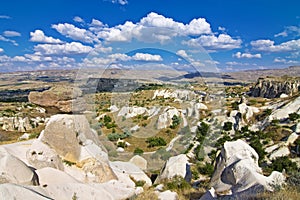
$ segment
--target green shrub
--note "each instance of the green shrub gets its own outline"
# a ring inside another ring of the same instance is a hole
[[[148,143],[148,147],[164,146],[167,144],[165,140],[163,138],[159,137],[153,137],[149,138],[145,141]]]
[[[231,122],[225,122],[223,128],[224,131],[231,131],[232,129],[233,123]]]
[[[298,168],[296,163],[292,161],[286,156],[282,157],[279,157],[272,161],[272,164],[269,166],[268,167],[270,171],[277,171],[282,172],[284,168],[288,174],[291,174],[298,171]]]
[[[198,164],[197,167],[198,170],[200,174],[206,175],[210,177],[211,177],[214,171],[214,166],[211,164],[207,162],[203,165],[202,163],[202,165]]]
[[[175,177],[165,183],[164,184],[166,190],[177,191],[183,191],[191,188],[191,186],[183,177],[179,176],[175,176]]]
[[[295,113],[290,113],[289,115],[289,119],[294,122],[295,121],[300,118],[300,115],[294,112]]]
[[[176,115],[175,114],[172,118],[172,125],[171,123],[170,128],[175,129],[181,122],[181,118]]]
[[[136,147],[133,153],[135,154],[133,155],[141,155],[145,152],[143,150],[137,147],[137,149]]]

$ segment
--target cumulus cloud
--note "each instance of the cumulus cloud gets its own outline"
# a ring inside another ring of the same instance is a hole
[[[283,31],[279,33],[274,35],[274,37],[280,37],[278,36],[287,37],[289,35],[293,35],[297,37],[300,36],[300,27],[294,26],[289,26],[285,27],[284,31]]]
[[[291,60],[287,60],[283,58],[275,58],[274,61],[274,63],[278,63],[289,64],[298,64],[299,62],[300,61]]]
[[[8,31],[4,31],[3,34],[5,37],[17,37],[21,36],[21,33],[17,32],[18,31],[14,31],[6,30]]]
[[[4,49],[2,48],[0,48],[0,53],[3,53],[4,51]]]
[[[129,3],[128,2],[127,0],[107,0],[110,1],[115,4],[125,5]]]
[[[266,39],[268,40],[259,40],[253,41],[250,43],[255,50],[267,52],[288,52],[299,51],[300,49],[300,39],[296,40],[291,40],[277,45],[276,46],[274,41],[270,40]]]
[[[132,56],[133,61],[134,60],[141,61],[161,61],[163,60],[161,56],[159,55],[154,55],[146,53],[136,53],[136,54]]]
[[[0,41],[9,42],[13,44],[14,46],[18,46],[18,43],[14,40],[3,37],[5,36],[0,35]]]
[[[262,57],[261,54],[256,54],[244,53],[238,52],[234,54],[233,53],[233,57],[240,58],[238,59],[243,58],[250,58],[248,59],[253,58],[261,58]]]
[[[84,23],[84,21],[81,17],[77,16],[76,15],[73,19],[73,21],[80,23]]]
[[[91,32],[85,29],[83,29],[76,27],[72,24],[65,23],[63,24],[59,23],[61,24],[52,25],[52,29],[53,28],[61,34],[65,36],[74,40],[81,41],[87,43],[92,43],[98,40],[95,35]]]
[[[189,41],[183,41],[183,44],[185,44],[192,47],[199,47],[201,46],[208,49],[213,50],[229,50],[239,48],[241,48],[242,40],[240,39],[234,39],[230,36],[226,34],[221,34],[217,36],[213,35],[201,35],[200,37],[188,40]]]
[[[123,24],[118,25],[113,27],[108,27],[102,28],[102,31],[98,32],[98,37],[110,42],[130,42],[134,38],[140,41],[151,42],[159,42],[163,43],[170,40],[174,37],[179,36],[195,36],[203,34],[212,34],[211,28],[209,23],[203,18],[194,19],[187,24],[182,24],[184,23],[174,21],[172,18],[168,18],[162,15],[152,12],[147,15],[147,16],[142,18],[139,22],[135,23],[127,21]]]
[[[30,37],[31,35],[30,41],[35,42],[45,43],[54,44],[60,44],[64,42],[59,39],[56,39],[52,37],[46,36],[45,35],[43,31],[41,30],[35,30],[34,32],[30,32]]]
[[[0,15],[0,19],[11,19],[11,17],[6,15]]]
[[[34,50],[39,53],[45,55],[67,55],[82,54],[86,54],[92,51],[93,48],[89,46],[86,46],[78,42],[70,42],[72,43],[58,44],[39,44],[34,47]]]
[[[189,57],[185,50],[178,50],[176,53],[176,55],[180,56],[184,58],[189,58]]]

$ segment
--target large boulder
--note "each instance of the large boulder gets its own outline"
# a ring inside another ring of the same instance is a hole
[[[52,198],[48,197],[47,196],[45,192],[45,194],[41,193],[43,191],[37,190],[32,189],[34,188],[29,188],[19,185],[8,183],[4,184],[0,184],[0,199],[11,200],[27,199],[36,200],[49,200]]]
[[[133,163],[134,164],[140,168],[140,169],[145,170],[147,169],[147,160],[142,157],[138,155],[136,155],[132,157],[129,162]]]
[[[258,155],[252,147],[251,147],[245,142],[241,140],[236,140],[238,141],[225,142],[224,146],[217,158],[216,161],[215,171],[211,179],[211,186],[216,193],[211,196],[222,195],[239,196],[243,195],[247,195],[251,198],[251,195],[255,195],[259,191],[267,190],[272,191],[274,185],[279,185],[283,184],[285,178],[282,174],[278,172],[274,172],[268,177],[264,176],[261,169],[258,165]]]
[[[47,145],[39,140],[34,140],[32,144],[26,153],[26,157],[29,163],[30,164],[36,168],[39,169],[46,167],[50,167],[58,169],[63,170],[63,164],[61,160],[61,159],[54,149],[51,148]]]
[[[160,174],[155,181],[155,183],[158,183],[163,180],[170,179],[174,178],[176,176],[180,176],[188,181],[192,180],[191,179],[191,175],[190,166],[188,161],[188,157],[184,154],[182,154],[172,157],[171,156],[165,164]]]
[[[46,144],[58,154],[62,159],[71,163],[75,163],[76,165],[84,170],[86,174],[93,174],[93,181],[98,182],[105,182],[116,178],[115,174],[111,169],[109,165],[107,152],[100,142],[98,138],[97,133],[91,129],[87,120],[84,115],[76,115],[58,114],[60,115],[55,115],[50,118],[45,128],[44,132],[40,135],[39,140]]]
[[[3,183],[11,183],[29,185],[39,185],[39,181],[37,175],[32,168],[28,167],[25,163],[16,157],[10,154],[3,148],[1,148],[0,151],[0,170],[1,172],[0,177],[0,181]]]
[[[57,86],[55,86],[48,90],[41,92],[34,91],[30,92],[29,97],[28,95],[29,102],[45,107],[54,107],[58,109],[60,111],[64,113],[79,112],[83,111],[85,108],[82,97],[82,92],[79,88],[61,85]]]
[[[151,179],[138,167],[135,165],[129,162],[113,161],[115,162],[111,162],[110,164],[113,170],[118,177],[119,180],[125,184],[131,187],[135,185],[132,185],[133,181],[145,181],[145,185],[143,186],[150,187],[152,184]]]

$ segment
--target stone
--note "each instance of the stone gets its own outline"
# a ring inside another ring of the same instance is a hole
[[[290,113],[294,113],[294,112],[298,113],[299,112],[300,104],[300,97],[297,97],[296,99],[281,107],[273,112],[270,116],[270,120],[276,119],[280,120],[282,119],[286,119],[288,118]]]
[[[300,84],[300,82],[299,78],[291,78],[287,79],[283,78],[275,78],[269,77],[271,78],[266,77],[268,78],[259,78],[256,83],[250,90],[250,95],[254,97],[275,98],[277,98],[284,94],[288,96],[291,96],[298,93]]]
[[[274,160],[279,157],[282,157],[290,155],[290,151],[288,147],[287,146],[283,146],[278,149],[272,152],[269,158],[272,160]]]
[[[138,155],[136,155],[134,156],[128,161],[134,164],[140,168],[141,170],[145,171],[147,168],[147,160],[142,157]]]
[[[10,155],[4,148],[0,148],[0,172],[1,170],[0,178],[2,182],[19,184],[30,185],[39,185],[39,181],[37,175],[32,168],[28,167],[25,163],[16,157],[12,155]]]
[[[132,179],[134,179],[136,181],[145,181],[145,187],[150,187],[152,184],[152,182],[150,178],[138,167],[132,163],[128,162],[114,161],[115,162],[110,162],[110,165],[113,170],[117,176],[119,180],[123,180],[123,182],[129,185],[133,184],[132,183]]]
[[[178,109],[177,109],[173,107],[167,107],[163,112],[163,113],[158,116],[157,125],[157,129],[161,129],[169,127],[172,123],[172,118],[175,114],[177,116],[181,116],[181,115]]]
[[[26,157],[29,163],[36,168],[39,169],[46,167],[50,167],[58,169],[63,170],[63,164],[60,157],[59,156],[54,149],[50,148],[50,147],[39,140],[35,140],[30,147],[26,153]]]
[[[161,200],[178,200],[178,194],[175,192],[169,191],[171,190],[167,190],[163,192],[157,192],[158,199]]]
[[[285,142],[287,146],[290,145],[294,144],[294,143],[299,137],[299,135],[297,133],[293,132],[287,139],[287,141]]]
[[[212,176],[210,186],[215,190],[215,194],[238,198],[241,195],[254,196],[260,191],[267,190],[271,191],[275,188],[272,187],[275,181],[277,185],[282,185],[285,179],[284,175],[278,172],[274,172],[268,177],[264,176],[261,169],[258,165],[258,155],[252,147],[251,147],[245,142],[241,140],[236,140],[238,141],[225,142],[220,154],[217,157],[216,162],[215,171]],[[214,196],[213,194],[210,196]]]
[[[176,176],[180,176],[188,181],[190,181],[191,177],[190,165],[189,164],[187,156],[185,154],[182,154],[172,157],[169,158],[162,169],[161,173],[160,174],[155,181],[155,183],[158,183],[163,180],[167,179],[171,179],[175,177]]]
[[[81,112],[85,110],[85,106],[84,101],[81,96],[82,96],[82,92],[79,88],[62,85],[58,85],[60,86],[55,86],[51,88],[48,90],[41,92],[34,91],[30,92],[28,96],[29,102],[43,107],[53,107],[57,108],[60,112],[67,113],[74,113]]]
[[[19,200],[17,199],[21,199],[44,200],[49,200],[51,199],[49,196],[48,198],[46,193],[43,194],[42,191],[38,190],[37,191],[32,188],[28,188],[23,186],[9,183],[4,183],[6,184],[0,184],[0,199],[10,200],[14,199]]]
[[[69,175],[63,171],[49,167],[45,167],[41,169],[37,169],[36,172],[39,178],[40,185],[58,184],[76,183],[80,182],[73,177]]]
[[[77,115],[59,114],[51,117],[47,123],[43,134],[40,135],[39,140],[48,145],[50,148],[54,149],[61,158],[72,163],[74,163],[80,168],[87,174],[91,174],[92,179],[91,177],[90,181],[100,182],[104,182],[115,179],[116,176],[110,167],[107,152],[106,150],[99,141],[97,133],[91,129],[87,120],[84,115]]]

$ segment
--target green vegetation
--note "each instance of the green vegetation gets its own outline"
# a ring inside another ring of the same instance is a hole
[[[289,120],[293,121],[293,122],[300,118],[300,115],[294,112],[295,113],[290,113],[289,116]]]
[[[210,177],[211,177],[214,171],[214,166],[210,163],[206,162],[205,164],[199,163],[197,165],[197,169],[200,174],[209,176]]]
[[[181,122],[181,118],[176,115],[175,114],[172,118],[172,124],[170,126],[171,129],[174,129],[179,126]]]
[[[77,163],[69,161],[64,159],[63,162],[64,163],[69,166],[75,165]]]
[[[233,126],[233,123],[231,122],[225,122],[223,128],[224,131],[231,131]]]
[[[135,155],[141,155],[145,152],[143,150],[137,147],[136,149],[135,147],[134,154]]]
[[[120,139],[124,139],[129,137],[132,135],[128,132],[124,132],[123,134],[117,133],[112,133],[107,136],[110,141],[116,141]]]
[[[275,170],[276,171],[283,172],[281,171],[286,170],[286,173],[291,174],[295,173],[298,174],[298,168],[296,163],[291,161],[287,156],[282,157],[276,158],[274,161],[273,159],[272,163],[264,170],[270,173],[271,172]]]
[[[159,137],[151,137],[147,139],[146,142],[147,144],[148,142],[148,147],[164,146],[167,144],[165,140],[163,138]]]
[[[166,190],[177,191],[183,191],[191,188],[191,186],[183,177],[179,176],[175,176],[175,177],[170,180],[169,180],[165,183],[164,184]]]

